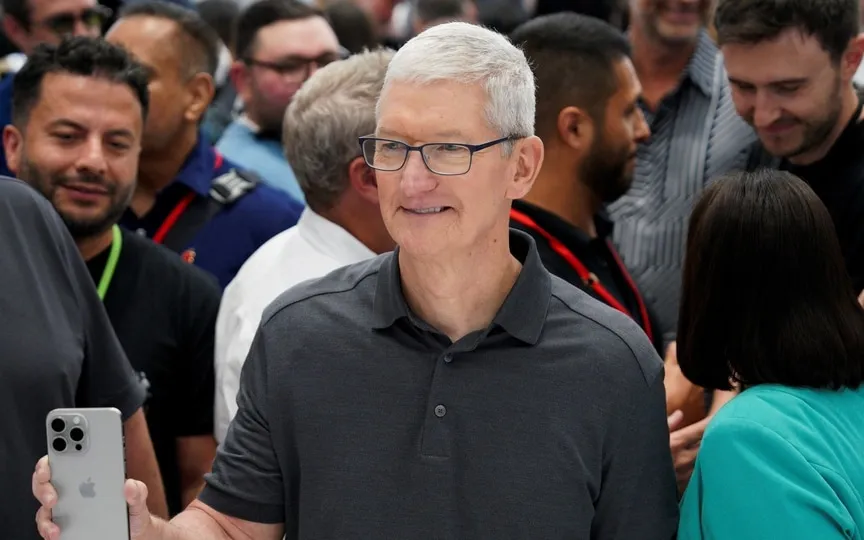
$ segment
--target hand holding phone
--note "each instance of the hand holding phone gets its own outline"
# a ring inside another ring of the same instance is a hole
[[[78,409],[54,409],[46,417],[46,434],[48,446],[47,464],[50,468],[50,481],[56,498],[51,506],[51,520],[62,531],[62,540],[129,540],[129,524],[126,498],[124,494],[125,464],[122,421],[120,411],[112,408],[82,408]],[[34,474],[34,495],[37,487]]]

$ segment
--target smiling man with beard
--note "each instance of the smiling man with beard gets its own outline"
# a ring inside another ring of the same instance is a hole
[[[129,360],[149,393],[144,408],[171,515],[178,512],[198,494],[215,453],[212,406],[215,388],[213,352],[220,291],[214,279],[200,269],[186,263],[169,250],[116,225],[134,193],[144,123],[148,113],[147,71],[121,48],[93,38],[75,38],[56,47],[39,48],[16,77],[13,89],[13,124],[4,130],[4,144],[10,169],[49,199],[69,230],[87,266],[112,325]],[[150,497],[160,514],[166,515],[162,484],[154,470]]]
[[[864,290],[864,140],[864,103],[852,83],[864,51],[864,39],[859,34],[859,0],[721,0],[717,7],[716,24],[734,101],[739,114],[754,127],[765,149],[783,159],[782,168],[805,180],[821,199],[831,214],[856,294]]]

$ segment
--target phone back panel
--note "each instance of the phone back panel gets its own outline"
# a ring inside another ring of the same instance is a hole
[[[125,469],[123,430],[121,413],[115,408],[81,408],[77,409],[54,409],[46,418],[48,453],[53,485],[58,493],[58,500],[53,512],[53,520],[60,527],[63,540],[129,540],[127,508],[124,495]]]

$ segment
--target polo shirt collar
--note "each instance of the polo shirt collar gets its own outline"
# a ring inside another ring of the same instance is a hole
[[[537,343],[542,332],[551,299],[551,278],[541,261],[533,239],[525,233],[510,229],[510,251],[522,264],[522,269],[513,287],[492,322],[492,326],[498,326],[515,338],[528,344],[533,345]],[[383,329],[391,326],[400,318],[412,318],[402,290],[398,259],[399,247],[385,258],[378,273],[378,278],[373,308],[374,312],[372,328]]]
[[[207,141],[207,137],[199,131],[198,140],[176,177],[174,181],[183,184],[201,196],[208,196],[211,186],[214,173],[215,151],[212,146]]]

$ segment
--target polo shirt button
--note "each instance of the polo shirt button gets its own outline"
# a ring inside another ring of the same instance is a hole
[[[441,418],[445,416],[446,412],[446,407],[442,405],[437,405],[434,410],[435,415],[439,418]]]
[[[450,363],[453,361],[453,357],[452,354],[448,353],[444,355],[443,359],[445,363]]]
[[[143,228],[138,228],[136,231],[136,233],[140,236],[146,236],[146,230]]]

